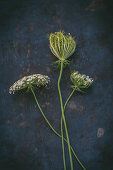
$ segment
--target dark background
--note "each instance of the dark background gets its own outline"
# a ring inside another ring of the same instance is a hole
[[[8,92],[9,87],[17,80],[23,76],[35,73],[47,74],[51,78],[51,82],[48,88],[40,90],[37,94],[37,97],[47,117],[55,128],[60,132],[60,117],[61,115],[59,103],[59,98],[57,90],[57,81],[59,70],[55,70],[52,66],[52,64],[56,59],[51,53],[49,48],[48,33],[62,30],[74,36],[77,43],[77,50],[71,58],[73,62],[70,67],[65,69],[63,73],[63,78],[61,86],[63,98],[64,102],[71,91],[70,86],[70,81],[69,77],[72,70],[77,70],[90,76],[94,79],[94,85],[83,95],[75,93],[67,107],[66,116],[71,143],[79,158],[88,170],[113,170],[113,96],[113,50],[112,46],[113,38],[113,17],[112,13],[113,7],[111,1],[95,0],[74,0],[57,0],[56,2],[51,0],[34,0],[30,1],[8,0],[0,0],[0,96],[1,100],[0,105],[0,170],[63,170],[63,166],[61,140],[56,136],[53,133],[49,128],[38,109],[32,94],[25,94],[21,93],[17,95],[10,95]],[[74,169],[80,170],[82,169],[73,156],[74,165]],[[66,146],[67,169],[70,170],[70,165],[68,157],[68,151]]]

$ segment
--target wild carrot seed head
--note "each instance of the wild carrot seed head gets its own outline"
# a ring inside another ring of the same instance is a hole
[[[75,40],[73,38],[70,34],[70,33],[66,35],[64,35],[66,34],[62,31],[59,32],[51,33],[49,37],[50,45],[51,52],[61,61],[63,60],[64,61],[68,58],[75,52],[76,44]]]

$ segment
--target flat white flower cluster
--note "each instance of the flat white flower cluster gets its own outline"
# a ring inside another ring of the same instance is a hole
[[[73,84],[72,88],[73,87],[74,89],[74,87],[79,89],[83,88],[87,88],[93,83],[93,79],[88,76],[87,77],[84,73],[83,75],[78,72],[79,71],[74,71],[71,75],[71,77],[70,77]]]
[[[39,87],[42,86],[46,86],[50,80],[51,79],[47,76],[39,74],[32,74],[34,75],[26,76],[17,81],[9,88],[9,92],[10,94],[13,93],[13,95],[16,91],[24,89],[30,86],[31,85]]]

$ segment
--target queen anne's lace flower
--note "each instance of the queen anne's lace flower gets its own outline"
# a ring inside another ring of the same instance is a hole
[[[76,47],[76,43],[72,36],[71,37],[70,33],[66,35],[65,34],[62,30],[62,33],[61,31],[59,32],[51,33],[49,37],[50,45],[51,52],[61,61],[63,60],[64,61],[74,53]]]
[[[21,90],[27,88],[29,88],[31,86],[35,86],[39,87],[42,86],[46,86],[50,80],[51,79],[47,76],[39,74],[32,74],[34,75],[26,76],[17,81],[9,88],[9,92],[10,94],[13,93],[13,95],[16,91]]]
[[[73,83],[72,88],[74,88],[79,91],[81,90],[79,89],[84,89],[89,87],[93,82],[93,79],[88,76],[87,76],[83,74],[83,75],[78,72],[79,71],[74,71],[71,75],[70,77],[72,82]]]

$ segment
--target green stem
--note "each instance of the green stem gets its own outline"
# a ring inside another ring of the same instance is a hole
[[[67,99],[64,105],[64,111],[70,99],[74,93],[76,89],[74,88],[73,90]]]
[[[62,141],[62,145],[63,155],[64,169],[65,170],[66,170],[65,156],[65,150],[64,145],[64,141],[63,128],[63,120],[61,115],[61,129]],[[64,107],[64,111],[65,109],[67,104],[73,94],[75,90],[73,91],[72,91],[71,95],[70,95],[65,103]]]
[[[72,96],[76,90],[75,88],[74,88],[71,93],[68,97],[64,105],[64,112],[65,110],[67,105]],[[86,170],[86,169],[81,162],[77,156],[75,152],[74,151],[74,156],[75,156],[78,162],[84,170]],[[62,121],[63,118],[61,116],[61,125],[62,123],[63,119]],[[71,147],[72,152],[73,152],[73,148]]]
[[[74,89],[69,96],[64,105],[64,112],[65,110],[65,109],[70,99],[74,93],[75,91],[75,89]],[[62,125],[63,127],[62,123],[63,125],[63,119],[61,115],[61,126],[62,124],[61,128],[62,130]],[[61,134],[63,135],[63,129]]]
[[[61,118],[61,132],[62,144],[63,156],[64,168],[64,170],[66,170],[66,164],[65,157],[65,153],[64,142],[63,129],[63,122]]]
[[[62,98],[60,87],[60,82],[63,70],[63,61],[61,61],[61,67],[59,76],[58,81],[58,89],[60,100],[62,115],[62,116],[64,124],[66,135],[68,146],[70,160],[71,170],[73,170],[73,163],[72,159],[71,150],[69,138],[68,132],[67,128],[66,121],[64,113],[63,103]]]
[[[31,86],[31,90],[32,92],[38,107],[45,120],[54,133],[58,136],[61,137],[61,136],[52,126],[49,122],[41,108],[39,104],[33,89]]]
[[[35,100],[40,111],[46,122],[54,133],[59,137],[62,138],[62,137],[52,126],[49,122],[45,115],[44,114],[39,104],[33,89],[34,88],[30,87],[33,94]],[[84,170],[86,170],[86,169],[82,164],[78,158],[75,152],[74,151],[74,150],[71,145],[71,149],[75,157],[81,166],[82,166]],[[67,141],[64,137],[64,140],[67,144]]]

